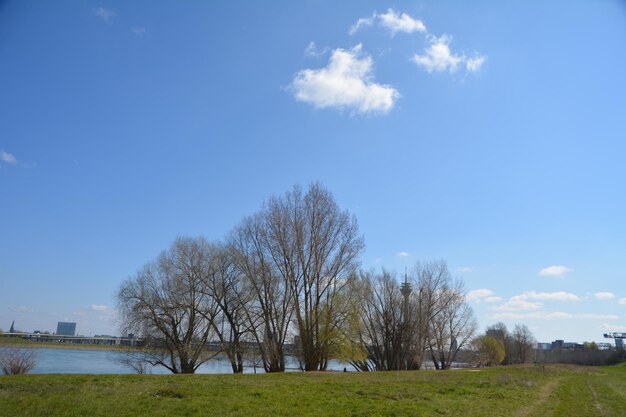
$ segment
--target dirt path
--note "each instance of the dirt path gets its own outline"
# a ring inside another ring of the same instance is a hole
[[[550,396],[554,391],[557,387],[560,382],[560,379],[556,379],[546,383],[546,384],[541,387],[538,398],[531,404],[517,411],[515,415],[517,417],[525,417],[530,415],[534,412],[545,403],[547,402]]]
[[[598,397],[596,392],[593,388],[589,380],[586,381],[587,385],[587,386],[591,393],[593,397],[593,403],[599,414],[599,416],[604,416],[604,410],[602,404],[599,402]]]

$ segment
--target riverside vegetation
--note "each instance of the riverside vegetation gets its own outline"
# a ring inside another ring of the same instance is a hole
[[[623,416],[626,411],[626,366],[622,364],[608,367],[583,367],[559,365],[541,366],[528,365],[449,371],[422,371],[350,373],[279,373],[260,375],[25,375],[0,378],[0,415],[16,417],[25,416],[242,416],[447,416]]]

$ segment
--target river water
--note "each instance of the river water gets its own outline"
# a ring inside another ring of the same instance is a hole
[[[119,360],[123,357],[124,353],[112,350],[38,348],[34,350],[36,354],[36,366],[30,373],[37,374],[131,374],[135,372],[129,367],[120,363]],[[207,374],[218,374],[233,373],[229,362],[226,358],[221,357],[210,360],[199,367],[196,373]],[[328,368],[332,371],[341,371],[346,367],[351,370],[349,365],[335,361],[331,361]],[[296,371],[298,367],[297,359],[288,356],[287,363],[289,370]],[[168,374],[171,372],[163,367],[153,367],[147,372],[154,374]],[[246,366],[243,373],[254,373],[254,368]],[[255,368],[257,373],[264,373],[262,366]]]

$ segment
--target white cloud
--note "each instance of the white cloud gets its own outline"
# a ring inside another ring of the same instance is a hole
[[[626,305],[626,297],[623,297],[625,298],[621,298],[619,301],[619,304],[622,305]]]
[[[468,266],[464,266],[464,267],[457,268],[459,272],[471,272],[473,271],[473,267]]]
[[[412,18],[411,16],[405,13],[398,13],[390,8],[386,13],[377,15],[381,26],[391,31],[392,35],[394,35],[398,32],[410,33],[415,32],[426,32],[426,25],[420,20]]]
[[[386,13],[374,13],[371,17],[365,18],[359,18],[357,22],[350,28],[349,34],[352,35],[358,31],[361,27],[370,26],[377,22],[379,26],[391,31],[392,36],[399,32],[409,33],[418,32],[424,33],[427,29],[423,21],[416,19],[405,13],[400,13],[395,11],[391,8],[389,8]]]
[[[402,251],[402,252],[397,253],[396,256],[401,257],[408,257],[411,255],[407,252]]]
[[[94,311],[98,311],[102,312],[103,311],[107,311],[108,309],[109,308],[105,305],[93,304],[89,307]]]
[[[502,311],[532,310],[542,308],[543,304],[539,302],[533,302],[518,298],[513,297],[505,303],[501,305],[493,307],[493,310]]]
[[[28,313],[32,312],[32,309],[30,307],[23,305],[13,309],[14,312],[23,313]]]
[[[573,270],[569,268],[564,266],[557,265],[553,265],[542,269],[539,271],[539,275],[544,276],[562,276],[568,272],[572,271]]]
[[[144,27],[134,27],[131,29],[133,33],[140,37],[142,37],[146,32],[146,28]]]
[[[113,20],[116,16],[116,14],[113,10],[107,9],[103,7],[99,7],[95,9],[94,8],[94,13],[99,17],[104,20],[106,24],[111,24]]]
[[[467,293],[466,298],[467,301],[471,301],[475,300],[480,303],[480,300],[490,296],[491,296],[495,295],[493,291],[488,289],[482,288],[483,289],[478,289],[472,290]]]
[[[485,302],[487,303],[498,302],[502,300],[502,297],[496,296],[493,291],[488,289],[482,288],[483,289],[478,289],[467,292],[466,299],[468,301],[474,301],[477,303]]]
[[[620,318],[615,315],[608,315],[589,313],[575,314],[563,312],[532,312],[530,313],[498,313],[491,316],[494,319],[540,319],[540,320],[573,319],[607,320],[616,320]]]
[[[577,301],[581,299],[575,294],[561,291],[555,292],[544,292],[526,291],[519,295],[512,297],[519,299],[534,299],[538,300],[559,301]]]
[[[499,306],[493,307],[494,310],[503,311],[529,310],[538,309],[544,306],[540,301],[532,301],[530,300],[551,301],[579,301],[580,299],[576,294],[561,291],[555,292],[544,292],[526,291],[521,294],[513,296],[505,303]]]
[[[596,299],[601,300],[611,300],[615,298],[615,296],[613,293],[609,292],[596,292],[594,295]]]
[[[352,109],[362,113],[388,113],[393,107],[399,96],[398,91],[393,87],[372,82],[372,60],[370,56],[363,56],[361,43],[352,49],[346,50],[338,48],[332,52],[327,66],[319,69],[307,69],[299,71],[294,77],[290,87],[298,101],[309,103],[318,108],[326,108],[331,107]]]
[[[444,35],[438,38],[434,36],[428,36],[430,45],[424,50],[424,54],[415,54],[412,59],[414,63],[423,68],[428,72],[447,72],[455,73],[460,65],[465,64],[467,71],[472,72],[478,71],[486,60],[486,56],[481,56],[469,58],[464,55],[459,55],[452,52],[449,45],[453,39],[448,35]]]
[[[18,162],[14,155],[3,150],[1,151],[0,152],[0,160],[6,163],[16,165]]]

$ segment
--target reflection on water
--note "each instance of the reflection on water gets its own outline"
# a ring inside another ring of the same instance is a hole
[[[133,370],[117,361],[125,354],[117,351],[78,349],[37,348],[36,365],[30,373],[39,374],[133,374]],[[207,374],[233,373],[230,363],[226,358],[221,357],[212,359],[199,367],[196,373]],[[328,369],[336,371],[343,370],[346,365],[335,361],[330,361]],[[148,372],[154,374],[169,374],[168,369],[161,367],[153,367]],[[287,361],[287,367],[295,371],[298,367],[297,359],[289,357]],[[246,366],[243,373],[253,373],[255,369]],[[263,366],[256,368],[256,373],[263,373]]]

